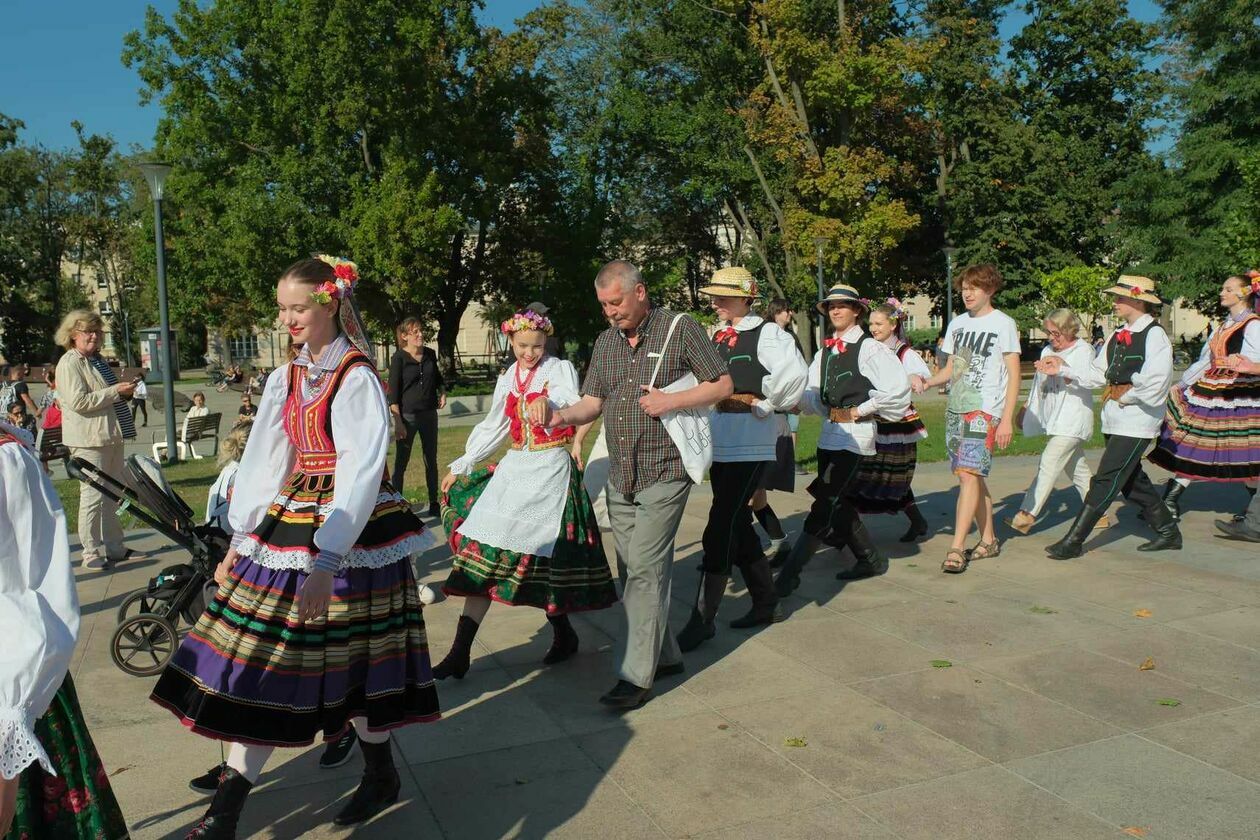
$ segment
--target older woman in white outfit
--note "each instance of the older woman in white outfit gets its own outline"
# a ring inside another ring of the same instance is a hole
[[[1017,419],[1026,437],[1047,436],[1036,475],[1027,491],[1017,514],[1007,523],[1019,533],[1028,534],[1040,515],[1061,472],[1071,480],[1084,501],[1093,475],[1084,455],[1084,444],[1092,437],[1094,424],[1093,391],[1078,381],[1038,372],[1033,380],[1026,403],[1020,410]],[[1069,309],[1059,308],[1048,313],[1042,326],[1050,342],[1043,348],[1041,359],[1057,355],[1072,369],[1084,369],[1092,363],[1096,352],[1091,344],[1078,336],[1083,326],[1079,317]],[[1109,523],[1104,515],[1095,527],[1104,529]]]

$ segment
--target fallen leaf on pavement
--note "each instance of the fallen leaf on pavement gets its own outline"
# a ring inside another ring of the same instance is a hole
[[[791,747],[802,748],[807,746],[807,742],[805,738],[801,737],[791,737],[784,739],[785,746]]]
[[[1146,671],[1155,669],[1156,665],[1153,657],[1148,657],[1139,665],[1139,670]]]
[[[720,730],[726,730],[730,727],[729,726],[728,724],[720,724],[716,726]]]
[[[1181,701],[1176,699],[1168,698],[1161,698],[1156,701],[1158,705],[1173,707],[1181,705]]]
[[[1134,611],[1134,616],[1140,618],[1150,618],[1153,614],[1151,610],[1146,608],[1142,608]]]
[[[948,668],[952,667],[952,662],[945,660],[932,660],[930,664],[935,668]]]
[[[1128,826],[1123,828],[1122,827],[1122,832],[1128,835],[1136,837],[1142,837],[1146,836],[1146,829],[1135,826]]]
[[[1044,606],[1034,605],[1028,610],[1032,613],[1037,614],[1053,614],[1057,613],[1057,610]]]

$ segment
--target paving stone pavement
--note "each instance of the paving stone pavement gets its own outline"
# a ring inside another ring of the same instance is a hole
[[[404,779],[400,803],[358,830],[335,828],[329,821],[357,783],[359,759],[330,772],[317,769],[318,749],[277,751],[245,811],[240,837],[602,838],[994,838],[1257,838],[1260,829],[1260,553],[1255,545],[1214,538],[1211,523],[1245,501],[1240,488],[1196,485],[1186,493],[1185,550],[1147,555],[1134,551],[1144,533],[1131,508],[1120,510],[1120,524],[1094,537],[1087,557],[1062,564],[1045,558],[1043,547],[1063,533],[1076,504],[1073,490],[1057,490],[1046,522],[1029,536],[1008,539],[999,558],[977,562],[961,577],[939,573],[952,522],[953,482],[943,465],[924,465],[915,484],[937,536],[913,546],[896,542],[906,523],[890,516],[868,520],[894,561],[886,577],[843,585],[833,577],[846,561],[833,551],[815,557],[783,623],[750,634],[724,626],[748,607],[741,580],[735,580],[721,609],[718,637],[687,657],[687,674],[659,682],[654,700],[629,715],[608,714],[595,699],[615,681],[616,642],[625,636],[620,608],[574,617],[583,650],[574,660],[545,670],[538,665],[550,635],[540,612],[495,606],[476,641],[475,662],[466,679],[441,683],[444,720],[399,731],[392,736]],[[221,760],[217,743],[189,734],[146,697],[153,680],[128,677],[112,665],[108,651],[118,603],[159,568],[180,558],[152,533],[136,532],[129,543],[149,554],[111,573],[77,571],[85,621],[73,672],[94,738],[136,838],[181,837],[205,807],[185,781]],[[708,488],[694,493],[678,538],[673,619],[680,628],[694,596]],[[1001,514],[1010,515],[1035,467],[1032,458],[1003,458],[991,483]],[[435,661],[450,644],[461,603],[453,598],[424,611]],[[804,492],[771,495],[790,526],[798,529],[808,501]],[[440,547],[417,560],[419,576],[436,586],[449,566]]]

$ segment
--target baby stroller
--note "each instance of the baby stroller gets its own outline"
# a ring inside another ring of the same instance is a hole
[[[146,455],[132,455],[125,460],[128,484],[102,472],[98,467],[80,458],[71,458],[66,466],[69,475],[121,504],[119,512],[127,511],[190,553],[189,562],[168,566],[150,580],[148,585],[127,595],[118,608],[118,623],[111,640],[111,658],[122,671],[135,676],[154,676],[162,671],[179,643],[180,636],[194,624],[214,596],[213,572],[230,547],[228,537],[216,527],[195,524],[193,511],[166,481],[158,464]]]

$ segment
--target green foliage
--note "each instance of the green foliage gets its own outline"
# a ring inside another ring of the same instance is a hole
[[[1069,266],[1055,271],[1039,273],[1035,279],[1040,292],[1038,302],[1043,316],[1052,309],[1062,307],[1074,310],[1086,323],[1110,311],[1110,300],[1102,294],[1103,290],[1114,285],[1115,273],[1108,268],[1096,266]]]

